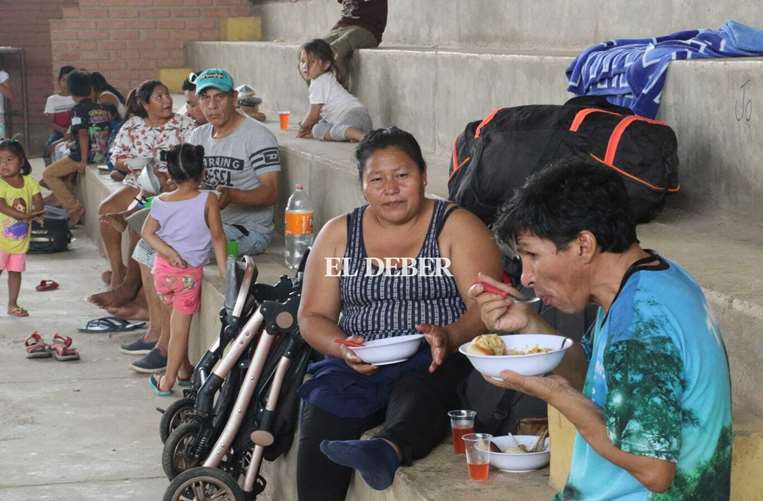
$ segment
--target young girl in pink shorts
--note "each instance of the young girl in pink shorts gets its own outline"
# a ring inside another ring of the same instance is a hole
[[[152,246],[157,253],[153,271],[155,288],[164,303],[172,308],[167,367],[163,375],[149,378],[149,385],[158,396],[169,396],[180,372],[189,374],[193,369],[187,354],[189,331],[193,315],[199,310],[203,266],[208,263],[213,248],[220,274],[224,277],[225,249],[225,240],[218,201],[216,195],[198,190],[203,171],[204,147],[182,144],[169,151],[167,157],[168,173],[178,188],[155,197],[142,231],[143,239]]]
[[[32,219],[41,218],[44,212],[43,203],[38,183],[30,176],[31,168],[21,144],[15,139],[0,140],[0,272],[8,271],[8,314],[17,317],[26,317],[29,313],[17,304],[21,283],[21,274],[25,269],[25,256],[29,247]]]

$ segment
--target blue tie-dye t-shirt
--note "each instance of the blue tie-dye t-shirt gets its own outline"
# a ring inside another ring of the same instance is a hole
[[[661,258],[660,266],[639,268],[627,278],[611,307],[608,316],[599,310],[590,350],[590,361],[583,391],[602,411],[610,441],[624,452],[674,462],[677,467],[675,479],[667,493],[653,493],[626,471],[603,458],[578,434],[575,439],[571,468],[565,489],[555,499],[566,500],[707,500],[720,501],[729,499],[731,458],[731,400],[728,362],[720,333],[701,288],[685,271],[673,262]]]

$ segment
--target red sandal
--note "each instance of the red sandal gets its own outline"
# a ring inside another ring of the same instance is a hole
[[[24,341],[26,352],[26,358],[30,359],[37,358],[47,358],[51,356],[50,347],[44,341],[42,337],[37,331],[35,331],[27,337]]]
[[[41,280],[39,284],[35,287],[37,291],[49,291],[58,289],[59,285],[56,281],[52,280]]]
[[[74,348],[71,348],[72,342],[72,338],[68,336],[62,336],[57,333],[53,335],[53,340],[50,345],[53,355],[57,360],[62,361],[79,360],[80,356],[78,350]]]

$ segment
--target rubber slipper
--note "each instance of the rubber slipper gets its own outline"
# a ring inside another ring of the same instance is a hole
[[[192,382],[192,378],[184,379],[182,379],[178,377],[176,381],[176,384],[181,387],[191,387],[193,383]]]
[[[26,358],[30,359],[37,358],[47,358],[51,357],[51,353],[49,345],[46,344],[43,339],[37,331],[35,331],[27,337],[24,341],[26,352]]]
[[[72,343],[72,338],[68,336],[62,336],[57,333],[53,335],[53,340],[50,346],[54,357],[60,361],[66,361],[79,360],[80,356],[78,350],[71,347]]]
[[[104,317],[88,321],[83,328],[78,328],[79,332],[94,333],[121,332],[128,332],[144,328],[146,327],[146,321],[133,322],[115,317],[111,316],[109,317]]]
[[[39,284],[35,287],[37,291],[49,291],[54,290],[59,288],[59,284],[53,280],[41,280]]]
[[[171,396],[173,392],[172,390],[164,391],[160,390],[159,383],[156,379],[154,374],[149,376],[148,382],[149,386],[154,394],[161,397],[167,397]]]

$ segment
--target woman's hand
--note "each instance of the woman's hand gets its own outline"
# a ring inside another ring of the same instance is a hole
[[[444,327],[427,324],[420,324],[415,326],[417,330],[424,335],[425,339],[431,348],[432,362],[429,368],[430,373],[434,372],[442,365],[450,350],[450,339],[447,331]]]
[[[482,321],[489,331],[495,331],[514,332],[523,330],[527,327],[533,314],[530,306],[513,303],[510,297],[503,298],[496,294],[486,292],[478,281],[469,288],[468,295],[476,300],[479,307]],[[514,295],[520,295],[519,291],[508,285],[497,281],[479,272],[478,279]]]
[[[345,345],[339,345],[342,358],[349,367],[360,374],[365,375],[370,375],[374,373],[378,370],[378,366],[364,362],[350,349]],[[361,343],[365,340],[358,336],[354,336],[347,339]]]

